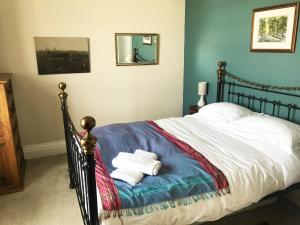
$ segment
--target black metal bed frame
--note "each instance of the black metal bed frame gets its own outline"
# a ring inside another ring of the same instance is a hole
[[[268,85],[250,81],[246,80],[227,72],[225,68],[226,63],[221,60],[218,64],[218,68],[217,72],[218,76],[217,91],[217,102],[223,102],[225,101],[230,102],[247,107],[253,111],[260,113],[265,113],[274,116],[279,117],[292,122],[297,123],[296,112],[300,107],[295,104],[291,103],[284,103],[281,101],[275,100],[271,100],[265,97],[258,97],[253,94],[245,94],[245,90],[247,89],[255,91],[258,93],[270,93],[283,96],[288,96],[298,98],[297,101],[300,101],[300,94],[292,93],[294,91],[300,91],[300,87],[276,86]],[[287,108],[286,115],[282,114],[282,108]],[[271,104],[271,111],[268,113],[267,110]],[[225,94],[227,94],[227,99],[225,99]],[[236,90],[237,87],[240,90]]]
[[[96,138],[89,132],[95,127],[96,123],[95,118],[88,116],[84,117],[81,121],[81,126],[85,131],[81,133],[77,131],[71,119],[68,111],[67,98],[68,94],[65,92],[66,84],[62,82],[58,84],[61,91],[59,95],[63,117],[68,163],[68,169],[70,181],[69,189],[75,189],[77,196],[84,225],[99,225],[96,183],[95,174],[95,165],[94,152],[96,144]]]
[[[244,90],[251,90],[255,92],[260,95],[259,93],[265,94],[266,93],[270,93],[283,96],[295,97],[295,101],[299,102],[300,98],[300,94],[294,93],[300,91],[300,87],[292,86],[294,87],[284,86],[276,86],[249,81],[234,75],[226,71],[226,64],[223,60],[218,63],[218,68],[217,72],[218,76],[217,87],[217,96],[216,101],[219,102],[225,102],[223,101],[234,103],[248,108],[255,112],[269,114],[273,116],[281,118],[295,123],[300,124],[299,120],[296,116],[296,113],[300,108],[297,104],[293,103],[285,103],[281,101],[275,100],[271,100],[265,97],[258,96],[254,94],[246,94]],[[291,192],[295,190],[300,189],[300,183],[297,183],[284,190],[273,193],[263,198],[261,201],[271,198],[277,197],[280,198],[285,194]],[[280,110],[285,107],[286,111]],[[268,108],[271,111],[267,112]]]
[[[58,84],[60,91],[59,96],[61,103],[61,108],[63,116],[64,128],[66,142],[70,188],[76,190],[76,192],[84,225],[100,225],[100,220],[98,212],[97,195],[95,172],[95,161],[94,154],[96,143],[96,138],[91,134],[91,130],[95,127],[96,123],[95,118],[88,116],[84,117],[81,121],[81,126],[85,132],[79,133],[75,128],[68,111],[67,99],[68,95],[65,91],[66,84],[62,82]],[[234,90],[236,87],[288,96],[300,98],[299,94],[289,93],[292,91],[299,91],[300,87],[289,87],[265,85],[245,80],[229,73],[225,69],[225,62],[219,62],[218,67],[217,98],[217,102],[223,102],[225,94],[227,94],[227,101],[232,102],[236,100],[236,104],[245,106],[257,112],[266,112],[267,105],[271,105],[272,109],[271,115],[279,117],[280,107],[288,108],[286,119],[295,122],[295,111],[300,110],[296,104],[286,104],[279,101],[270,100],[264,97],[258,97],[254,95],[248,95],[243,92]],[[290,187],[283,191],[276,192],[262,199],[276,196],[280,196],[284,193],[300,188],[300,182]],[[255,101],[259,106],[255,109]],[[277,110],[277,115],[274,114]]]

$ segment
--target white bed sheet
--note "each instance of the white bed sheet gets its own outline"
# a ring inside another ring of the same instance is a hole
[[[174,135],[179,139],[186,142],[202,154],[225,174],[229,182],[231,194],[203,201],[187,206],[172,208],[145,215],[116,218],[110,218],[102,221],[103,225],[135,224],[140,225],[182,225],[216,220],[226,215],[246,207],[258,201],[265,196],[273,192],[284,189],[291,185],[300,181],[300,157],[297,155],[291,155],[286,153],[273,144],[263,141],[258,141],[256,136],[241,129],[233,124],[224,124],[204,121],[194,115],[177,118],[172,118],[157,120],[155,122],[169,133]],[[99,200],[99,209],[102,203]]]

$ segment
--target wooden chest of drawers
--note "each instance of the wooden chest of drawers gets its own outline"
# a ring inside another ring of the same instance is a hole
[[[19,191],[23,189],[24,177],[24,160],[23,151],[20,139],[14,101],[10,74],[0,74],[0,195],[14,192]]]

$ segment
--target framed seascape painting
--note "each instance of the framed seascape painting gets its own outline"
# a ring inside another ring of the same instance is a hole
[[[286,4],[268,7],[255,9],[253,11],[252,17],[252,21],[251,44],[250,51],[255,52],[295,52],[297,29],[298,21],[299,3],[293,3],[289,4]]]
[[[75,37],[34,37],[35,44],[38,72],[39,75],[57,74],[78,73],[90,73],[90,63],[89,42],[89,38]]]

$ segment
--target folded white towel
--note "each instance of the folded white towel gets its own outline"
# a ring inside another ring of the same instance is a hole
[[[148,158],[142,157],[138,155],[132,154],[130,153],[120,152],[117,157],[112,160],[112,165],[117,168],[127,170],[139,171],[149,175],[157,175],[158,172],[161,166],[161,162],[159,161]]]
[[[135,185],[140,182],[141,179],[143,178],[144,174],[140,172],[136,171],[127,170],[121,169],[115,169],[110,175],[112,178],[122,180],[132,185]]]
[[[157,160],[158,156],[157,158],[157,154],[150,152],[140,149],[137,149],[134,154],[137,155],[147,158],[150,158],[154,160]]]

